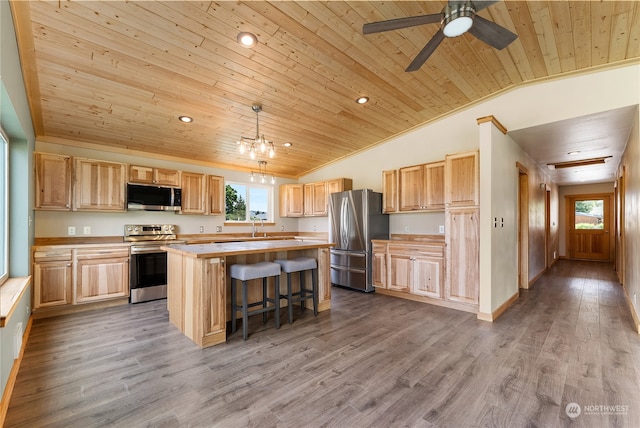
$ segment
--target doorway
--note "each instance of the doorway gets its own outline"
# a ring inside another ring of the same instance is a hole
[[[528,267],[529,255],[529,183],[528,170],[521,164],[517,162],[516,165],[519,175],[518,180],[518,284],[519,288],[525,289],[529,289]]]
[[[613,261],[613,252],[614,246],[612,228],[614,224],[612,213],[612,194],[590,194],[588,195],[572,195],[566,197],[567,231],[568,254],[571,259],[575,259],[599,261]]]

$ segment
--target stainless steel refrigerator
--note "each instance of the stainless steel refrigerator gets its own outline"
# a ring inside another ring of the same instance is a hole
[[[331,280],[332,284],[369,292],[374,290],[372,283],[372,239],[389,239],[389,222],[388,215],[382,213],[382,194],[368,189],[361,189],[334,193],[330,195],[329,230],[329,240],[336,245],[331,250]]]

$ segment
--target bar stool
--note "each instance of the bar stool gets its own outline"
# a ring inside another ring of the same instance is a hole
[[[246,340],[248,335],[248,316],[261,313],[263,314],[263,323],[267,322],[267,312],[271,311],[275,311],[275,325],[278,330],[280,326],[280,314],[279,310],[280,302],[279,294],[280,264],[267,261],[253,264],[235,264],[230,267],[231,285],[232,335],[236,330],[236,313],[241,311],[243,323],[243,339]],[[247,298],[248,280],[262,278],[263,297],[262,301],[248,303]],[[236,302],[236,280],[242,280],[242,304],[238,305]],[[275,283],[273,299],[267,297],[267,282],[269,277],[274,277],[274,283]],[[262,308],[249,311],[249,308],[262,305]],[[267,306],[268,302],[273,303],[273,306]]]
[[[288,302],[288,321],[291,325],[293,321],[293,303],[301,303],[301,312],[305,310],[305,301],[312,298],[313,304],[314,315],[318,314],[318,297],[317,274],[317,263],[316,259],[308,257],[298,257],[291,259],[278,259],[273,261],[281,266],[282,271],[287,273],[287,295],[280,295],[281,298],[286,298]],[[300,291],[292,293],[291,274],[295,272],[300,272]],[[305,271],[311,270],[312,280],[312,289],[307,289],[305,285]]]

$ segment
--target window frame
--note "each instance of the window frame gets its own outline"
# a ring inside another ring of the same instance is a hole
[[[9,278],[9,138],[0,126],[0,169],[2,176],[0,186],[0,228],[2,228],[0,235],[0,247],[1,251],[0,268],[0,286]]]
[[[255,221],[250,218],[251,206],[250,193],[251,195],[251,189],[263,189],[267,191],[267,210],[268,218],[262,221],[258,219],[254,220],[263,224],[275,224],[275,205],[274,200],[275,194],[273,185],[267,184],[225,180],[225,220],[224,222],[225,226],[242,225],[251,225]],[[244,186],[246,189],[246,194],[241,196],[245,197],[246,207],[245,220],[230,220],[226,218],[226,187],[228,186],[233,187],[233,185]]]

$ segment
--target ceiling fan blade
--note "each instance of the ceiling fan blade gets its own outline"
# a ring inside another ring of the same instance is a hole
[[[365,23],[363,26],[363,34],[368,34],[404,28],[425,24],[434,23],[439,23],[442,18],[442,13],[437,14],[423,15],[418,16],[401,18],[371,23]]]
[[[445,37],[441,28],[432,38],[424,47],[405,70],[406,72],[410,72],[418,70],[422,66],[435,50]]]
[[[480,16],[476,15],[473,20],[473,24],[468,32],[485,43],[499,50],[503,49],[515,40],[518,36],[507,29],[499,25]]]

